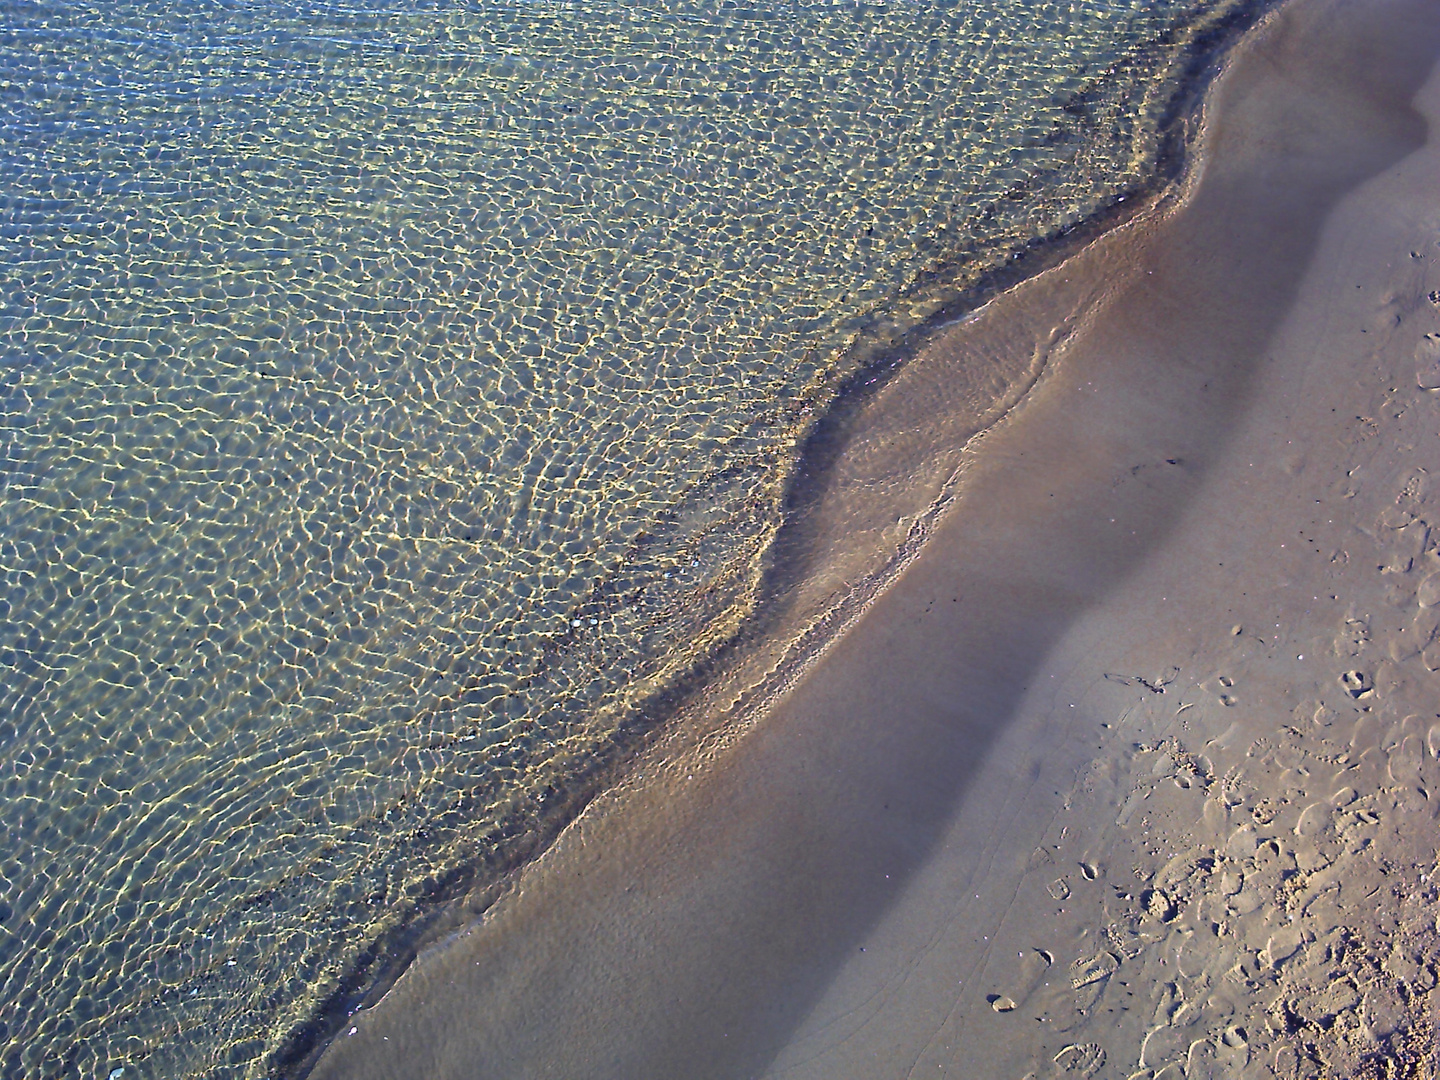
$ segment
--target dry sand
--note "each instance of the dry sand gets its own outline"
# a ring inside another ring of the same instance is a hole
[[[1241,45],[1209,100],[1201,151],[1185,190],[941,336],[875,408],[923,413],[898,399],[998,335],[1047,350],[1046,374],[1017,410],[965,451],[954,504],[907,570],[777,703],[696,744],[679,732],[622,787],[597,802],[479,923],[423,955],[377,1006],[357,1013],[312,1074],[340,1078],[1045,1077],[1433,1076],[1437,1071],[1440,760],[1440,153],[1440,4],[1433,0],[1295,0]]]

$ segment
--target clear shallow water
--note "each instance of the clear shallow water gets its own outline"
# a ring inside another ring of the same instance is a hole
[[[373,948],[454,882],[503,859],[608,749],[637,702],[724,639],[747,609],[797,438],[855,359],[844,349],[863,329],[883,341],[931,308],[901,296],[925,269],[967,251],[976,259],[1084,217],[1145,168],[1168,54],[1143,47],[1192,11],[1182,3],[588,4],[0,3],[0,857],[0,1076],[257,1076],[345,977],[370,971]]]

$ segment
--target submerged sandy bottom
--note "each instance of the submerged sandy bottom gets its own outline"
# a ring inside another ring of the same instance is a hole
[[[472,928],[426,953],[376,1007],[357,1014],[312,1075],[328,1077],[1125,1077],[1433,1075],[1440,906],[1435,826],[1440,770],[1440,525],[1440,282],[1440,144],[1425,135],[1440,119],[1440,7],[1432,0],[1297,0],[1241,45],[1207,105],[1207,128],[1188,189],[940,337],[874,405],[875,416],[924,418],[924,385],[995,341],[1048,350],[1047,374],[1017,410],[965,452],[955,505],[906,572],[780,701],[705,738],[679,731],[626,785],[599,802]]]

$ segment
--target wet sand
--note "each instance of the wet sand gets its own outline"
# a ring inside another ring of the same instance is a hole
[[[975,348],[1045,346],[1046,373],[1017,409],[964,451],[953,505],[907,569],[776,703],[703,739],[678,731],[620,788],[597,801],[477,924],[426,952],[376,1007],[359,1012],[311,1074],[317,1077],[693,1077],[1352,1076],[1411,1055],[1433,1071],[1438,914],[1432,787],[1440,748],[1440,563],[1431,529],[1440,433],[1440,146],[1426,136],[1440,120],[1440,5],[1433,0],[1296,0],[1240,45],[1209,99],[1200,149],[1184,190],[940,336],[874,404],[872,431],[888,416],[926,424],[924,390]]]

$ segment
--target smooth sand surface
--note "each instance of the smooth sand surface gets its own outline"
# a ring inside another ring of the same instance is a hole
[[[1433,0],[1296,0],[1239,47],[1210,100],[1200,160],[1185,192],[991,305],[932,345],[930,367],[964,363],[967,336],[1046,314],[1029,337],[1053,343],[1045,375],[1019,408],[965,453],[957,499],[916,560],[781,700],[722,740],[656,753],[630,782],[596,803],[479,923],[423,955],[378,1005],[355,1015],[312,1074],[340,1078],[1012,1077],[1062,1075],[1143,1077],[1364,1075],[1371,1063],[1434,1055],[1437,872],[1433,787],[1440,744],[1440,562],[1431,530],[1440,448],[1440,145],[1425,138],[1440,120],[1440,4]]]

